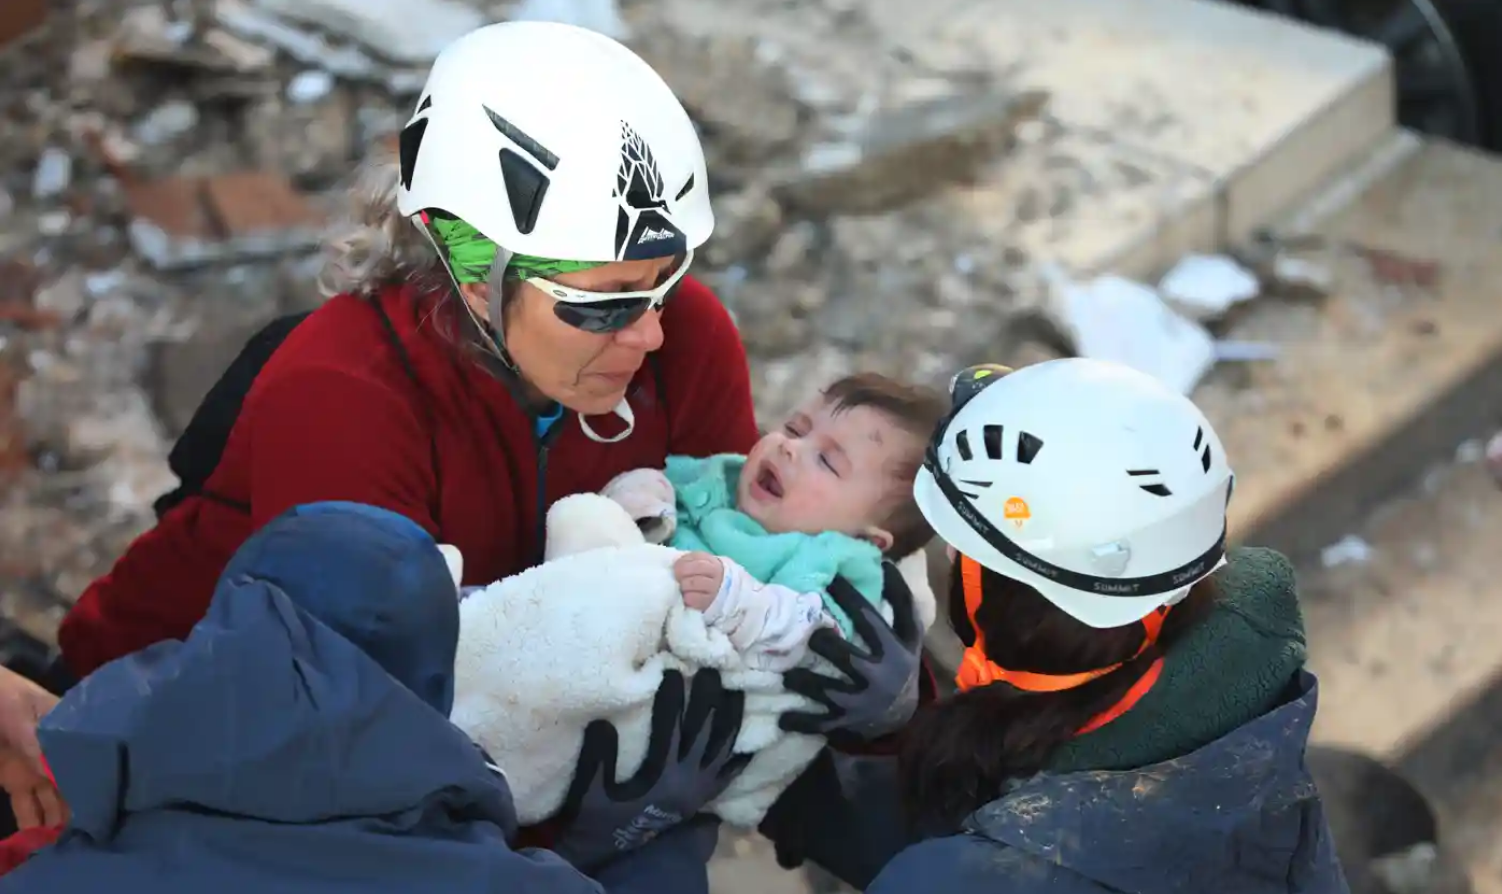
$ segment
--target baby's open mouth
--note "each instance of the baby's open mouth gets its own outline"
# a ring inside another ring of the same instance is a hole
[[[759,471],[755,480],[758,487],[774,498],[781,498],[783,494],[783,487],[779,477],[771,465],[764,463]]]

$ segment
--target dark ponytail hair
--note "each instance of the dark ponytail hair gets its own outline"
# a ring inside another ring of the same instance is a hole
[[[1167,614],[1157,643],[1121,667],[1082,686],[1058,692],[1028,692],[999,681],[923,707],[905,731],[898,754],[906,818],[916,828],[954,831],[968,814],[1000,796],[1009,780],[1034,774],[1044,768],[1053,753],[1100,713],[1110,709],[1176,640],[1200,621],[1213,605],[1214,591],[1209,577],[1194,586],[1188,596]],[[1140,623],[1109,629],[1090,628],[1055,607],[1033,588],[983,569],[982,602],[975,614],[990,660],[1006,669],[1051,674],[1074,674],[1129,660],[1142,644],[1146,632]],[[967,618],[960,574],[950,574],[950,622],[965,645],[973,645],[976,636]]]

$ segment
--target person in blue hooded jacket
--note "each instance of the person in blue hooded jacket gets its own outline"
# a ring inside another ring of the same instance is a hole
[[[276,891],[280,894],[409,894],[415,890],[457,894],[703,894],[714,826],[693,819],[660,831],[637,826],[643,813],[692,815],[709,795],[691,789],[725,783],[738,767],[729,750],[740,721],[738,703],[713,674],[697,675],[689,692],[681,676],[670,676],[658,696],[647,760],[653,775],[691,780],[677,788],[614,783],[614,742],[583,757],[570,819],[553,852],[508,847],[517,824],[505,778],[449,720],[459,619],[454,579],[431,537],[411,520],[385,510],[348,503],[320,503],[291,510],[262,529],[237,552],[220,580],[207,615],[184,641],[166,641],[106,665],[74,687],[40,725],[41,748],[73,815],[62,836],[0,879],[0,894],[118,890],[190,894]],[[692,764],[693,773],[663,774],[671,764]],[[622,828],[637,828],[634,840],[622,839]],[[639,803],[648,788],[653,804]]]
[[[1226,548],[1226,512],[1234,478],[1215,430],[1190,400],[1125,366],[1068,358],[1019,369],[973,368],[955,377],[951,414],[934,436],[914,494],[953,558],[950,618],[967,649],[956,678],[958,695],[919,709],[897,759],[901,805],[914,839],[866,887],[867,894],[1102,894],[1106,892],[1281,894],[1345,894],[1347,887],[1303,753],[1316,706],[1316,682],[1303,668],[1305,643],[1291,569],[1276,552]],[[846,789],[879,790],[880,773],[867,766],[867,779],[846,773]]]

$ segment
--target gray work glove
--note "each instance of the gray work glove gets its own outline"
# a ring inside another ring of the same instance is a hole
[[[884,561],[883,599],[892,606],[894,622],[889,626],[874,606],[843,578],[836,578],[826,591],[852,621],[855,637],[849,642],[832,629],[817,630],[810,639],[809,649],[833,664],[840,677],[806,668],[794,668],[783,675],[785,688],[825,706],[826,712],[786,712],[778,721],[785,731],[825,736],[834,744],[866,742],[892,732],[906,724],[917,707],[921,667],[922,635],[917,620],[911,591],[894,564]]]
[[[666,671],[654,701],[649,746],[639,771],[629,780],[617,782],[618,732],[609,721],[593,721],[586,729],[577,770],[560,815],[566,828],[552,849],[582,871],[593,871],[614,856],[632,850],[699,812],[704,806],[720,795],[753,755],[732,753],[744,715],[744,693],[724,689],[718,671],[698,670],[689,688],[680,672]]]

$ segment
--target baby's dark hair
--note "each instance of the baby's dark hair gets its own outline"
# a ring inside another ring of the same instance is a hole
[[[933,538],[934,532],[920,512],[911,492],[911,486],[921,465],[923,450],[934,431],[949,409],[949,402],[943,393],[935,389],[908,383],[876,373],[859,373],[839,379],[821,392],[836,412],[857,407],[865,407],[881,412],[904,430],[919,437],[921,446],[911,457],[905,457],[895,474],[904,486],[889,514],[882,524],[893,536],[893,542],[885,554],[894,559],[901,559],[922,548]]]

